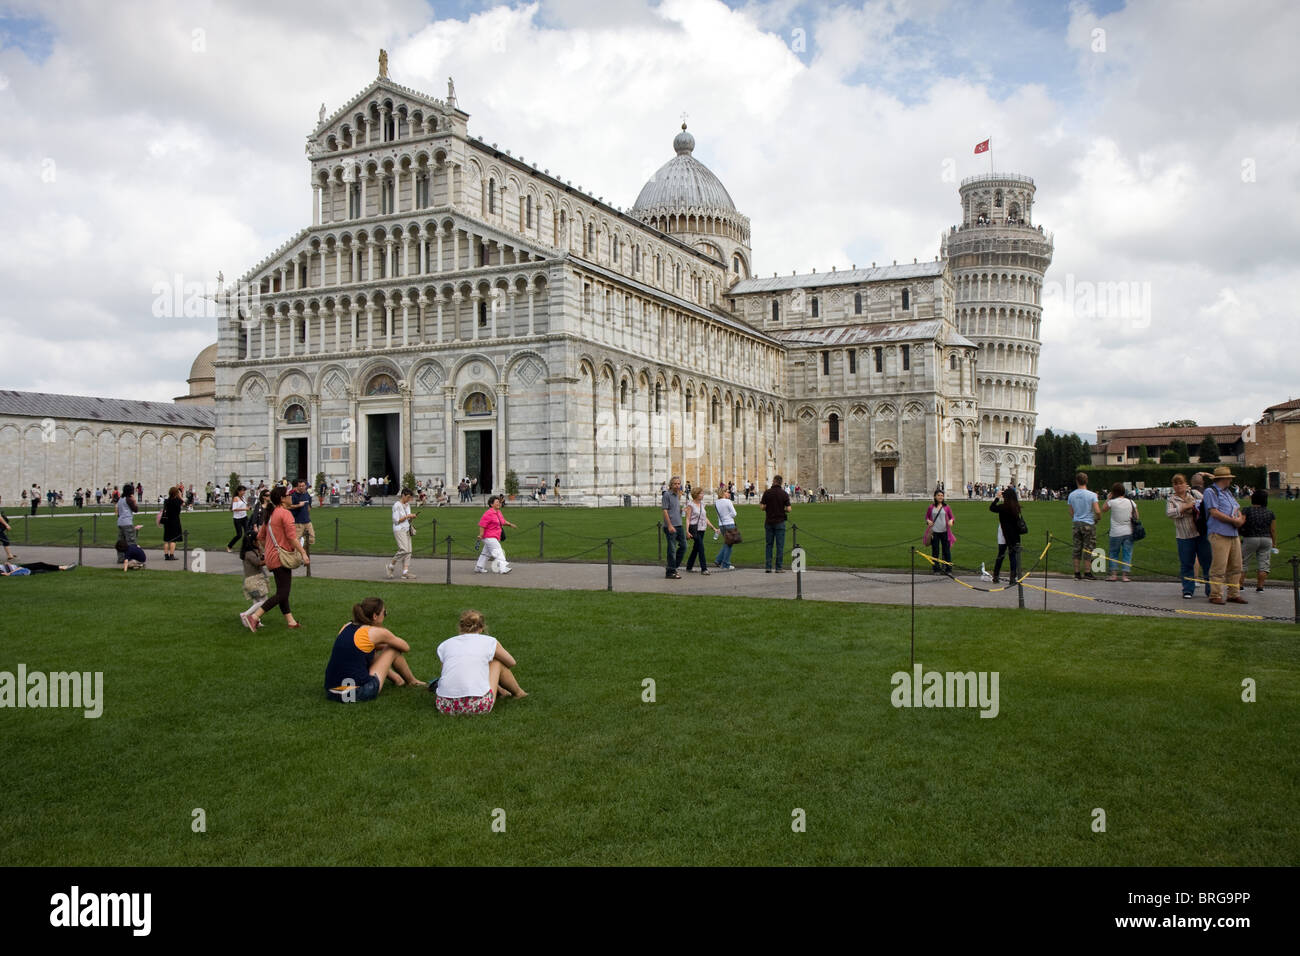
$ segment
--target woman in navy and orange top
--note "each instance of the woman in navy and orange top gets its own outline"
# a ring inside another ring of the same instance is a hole
[[[342,628],[335,640],[325,675],[325,691],[339,702],[361,702],[373,700],[379,695],[385,679],[391,677],[396,685],[426,686],[414,677],[404,657],[410,649],[409,644],[380,625],[386,620],[386,609],[381,598],[371,597],[354,606],[352,612],[353,620]]]

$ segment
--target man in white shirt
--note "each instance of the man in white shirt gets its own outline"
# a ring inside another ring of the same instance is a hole
[[[393,558],[387,565],[386,570],[387,578],[393,579],[395,566],[399,558],[402,562],[401,580],[412,580],[415,576],[410,574],[409,569],[412,553],[411,537],[414,533],[413,520],[419,514],[411,511],[410,504],[414,492],[408,488],[403,488],[398,499],[392,507],[392,520],[393,532],[397,545],[397,551]]]

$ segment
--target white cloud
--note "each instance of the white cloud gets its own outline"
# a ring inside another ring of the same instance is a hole
[[[1136,425],[1171,417],[1238,421],[1294,391],[1291,306],[1300,258],[1300,153],[1291,95],[1300,79],[1289,45],[1300,30],[1300,12],[1286,2],[1252,4],[1250,16],[1234,7],[1151,1],[1099,17],[1079,3],[1054,26],[1026,5],[877,2],[820,7],[781,0],[731,9],[711,0],[590,5],[570,0],[488,10],[434,23],[420,1],[176,5],[167,2],[37,4],[10,4],[14,14],[45,19],[55,40],[48,58],[36,64],[15,46],[0,51],[1,194],[8,226],[0,235],[0,329],[33,345],[6,385],[161,399],[182,393],[192,356],[215,334],[203,321],[153,318],[155,282],[204,282],[243,273],[310,220],[308,168],[301,148],[322,100],[332,112],[374,77],[377,48],[385,46],[395,80],[442,97],[452,74],[472,131],[626,209],[654,170],[672,157],[670,142],[685,110],[700,158],[717,173],[752,224],[758,273],[934,258],[942,231],[958,220],[957,178],[986,168],[970,147],[992,135],[996,165],[1034,175],[1039,188],[1034,219],[1055,235],[1054,281],[1143,283],[1151,295],[1146,322],[1111,323],[1049,307],[1045,314],[1039,423],[1090,432],[1099,422]],[[1220,333],[1241,338],[1239,353],[1213,345]],[[1095,29],[1105,29],[1105,52],[1093,51]],[[792,49],[798,29],[809,49]]]

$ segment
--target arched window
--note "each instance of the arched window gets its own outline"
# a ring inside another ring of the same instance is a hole
[[[904,289],[902,292],[902,310],[910,310],[910,290]]]
[[[715,396],[711,402],[710,419],[711,424],[718,424],[718,419],[720,402]]]
[[[594,224],[588,223],[587,228],[586,251],[591,254],[595,249],[595,235]]]
[[[681,266],[679,263],[674,265],[674,285],[675,289],[680,290],[682,286],[682,277]]]
[[[950,356],[950,369],[954,371],[958,370],[958,358],[955,353]]]
[[[620,382],[620,406],[626,406],[628,394],[628,381],[625,379]]]
[[[533,229],[533,200],[531,194],[526,197],[525,210],[525,229]]]
[[[480,300],[478,307],[478,323],[479,327],[486,327],[488,323],[488,305],[486,300]]]
[[[693,393],[688,390],[685,394],[685,411],[689,414],[693,412],[694,408]]]
[[[854,298],[854,314],[858,315],[862,314],[862,293],[855,293]]]
[[[372,377],[368,383],[364,393],[368,396],[390,395],[399,393],[395,380],[390,375],[382,373]]]
[[[840,422],[837,413],[831,413],[829,417],[829,443],[839,443],[840,437]]]
[[[662,383],[656,383],[654,393],[654,410],[657,414],[662,412]]]
[[[739,255],[733,255],[733,273],[740,276],[741,268],[741,261]]]
[[[475,391],[468,396],[465,401],[464,407],[466,415],[475,416],[480,416],[492,414],[486,394],[480,391]]]
[[[488,213],[493,215],[496,211],[496,192],[494,179],[489,179],[488,190]]]
[[[285,410],[284,417],[284,421],[289,424],[303,424],[307,422],[306,413],[304,407],[300,404],[295,403],[291,405]]]
[[[811,314],[814,319],[819,317],[819,298],[815,296],[811,298]]]
[[[1003,194],[1001,190],[996,190],[994,197],[994,208],[1001,208],[1003,204]]]
[[[771,321],[775,322],[779,321],[780,315],[780,305],[779,300],[773,300],[771,307]]]

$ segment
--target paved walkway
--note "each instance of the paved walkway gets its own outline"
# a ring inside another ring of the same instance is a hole
[[[708,576],[684,572],[681,580],[667,580],[659,566],[613,564],[612,587],[617,592],[700,594],[739,597],[795,598],[800,582],[804,600],[909,605],[913,586],[909,573],[889,571],[808,571],[800,577],[788,571],[780,576],[749,567],[731,572],[714,571]],[[1092,613],[1190,617],[1208,620],[1267,618],[1294,621],[1293,594],[1287,583],[1273,581],[1263,594],[1249,587],[1243,593],[1249,605],[1213,606],[1203,596],[1183,601],[1177,581],[1112,583],[1049,575],[1046,581],[1040,573],[1023,582],[1026,608],[1044,609],[1045,587],[1048,610]],[[515,562],[509,575],[475,574],[472,560],[452,558],[451,582],[460,585],[571,590],[605,590],[611,573],[604,563]],[[1017,607],[1018,596],[1015,588],[998,589],[974,576],[959,575],[957,581],[930,574],[928,568],[915,576],[915,592],[918,605],[952,607]],[[311,568],[314,577],[360,581],[384,581],[386,560],[382,556],[314,555]],[[414,558],[411,567],[417,579],[408,586],[443,586],[447,579],[447,559]],[[66,563],[76,559],[76,548],[14,547],[21,560]],[[204,556],[205,572],[237,576],[243,572],[236,554],[207,552]],[[111,548],[85,548],[84,563],[90,567],[120,567]],[[183,570],[183,561],[164,562],[159,551],[149,550],[148,572]]]

